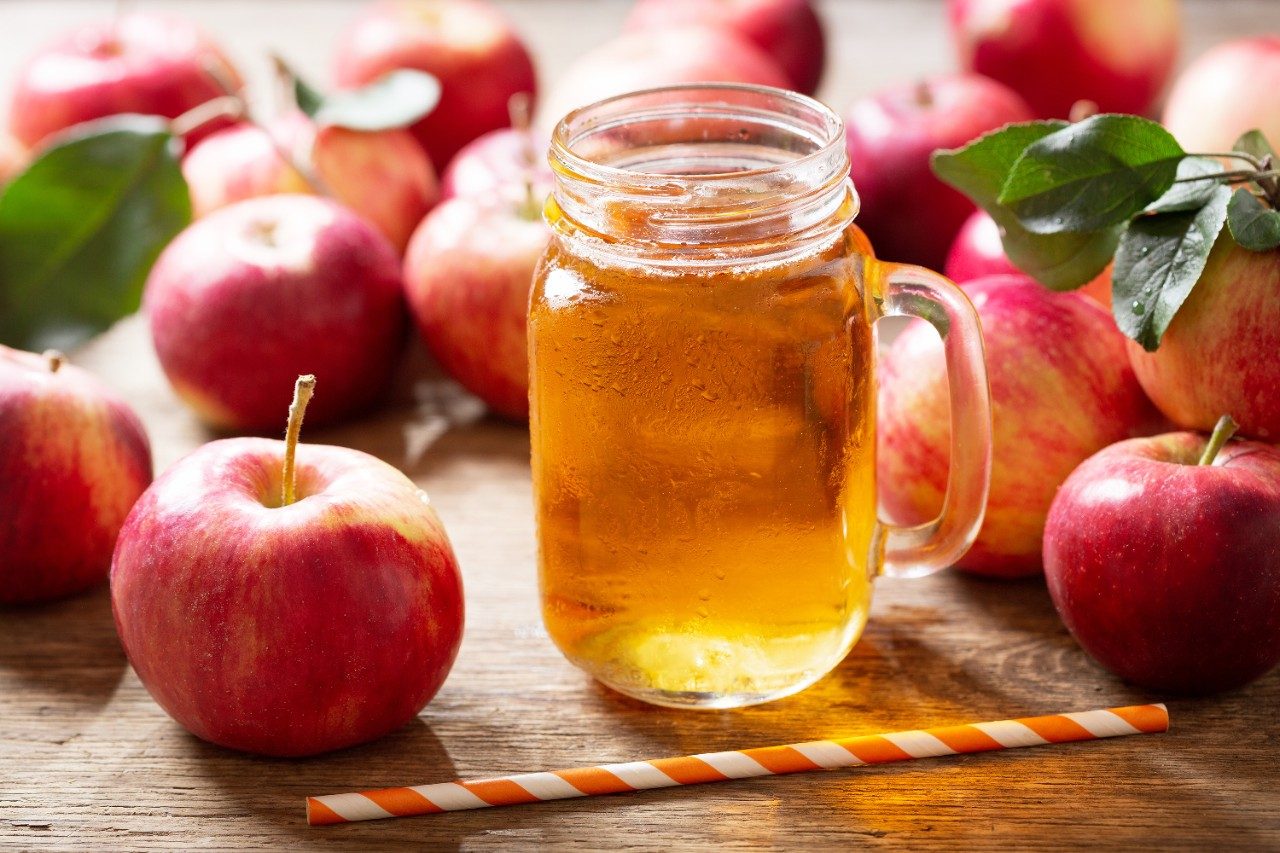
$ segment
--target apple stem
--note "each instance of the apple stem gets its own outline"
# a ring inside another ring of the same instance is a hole
[[[170,130],[175,136],[184,137],[198,129],[216,120],[224,118],[242,119],[245,115],[246,107],[244,100],[237,95],[223,95],[200,104],[183,113],[169,122]]]
[[[65,362],[65,357],[63,353],[57,350],[50,349],[43,352],[43,358],[46,360],[50,373],[57,373]]]
[[[1230,415],[1223,415],[1217,423],[1205,448],[1199,460],[1197,465],[1212,465],[1222,448],[1238,429],[1239,425]]]
[[[541,205],[536,194],[534,177],[536,166],[536,155],[530,130],[531,116],[531,100],[528,93],[518,92],[511,96],[508,102],[508,111],[512,128],[521,134],[522,144],[521,157],[523,169],[524,201],[519,211],[520,217],[532,221],[537,219],[541,212]]]
[[[296,470],[295,462],[297,445],[306,408],[313,394],[316,382],[315,375],[300,375],[296,381],[293,399],[289,408],[286,434],[282,481],[282,495],[281,506],[287,506],[295,502],[297,493]]]

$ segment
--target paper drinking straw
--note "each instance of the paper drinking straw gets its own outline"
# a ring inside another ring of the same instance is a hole
[[[473,782],[459,781],[307,798],[307,821],[314,826],[482,808],[829,769],[1168,731],[1169,719],[1165,704],[1153,704],[862,736],[813,742],[513,775]]]

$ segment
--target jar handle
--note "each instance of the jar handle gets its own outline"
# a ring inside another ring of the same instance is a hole
[[[938,518],[916,526],[898,526],[879,521],[879,538],[883,545],[882,573],[891,577],[917,577],[931,574],[955,563],[971,547],[983,522],[990,483],[992,456],[992,415],[981,325],[976,311],[963,291],[946,277],[922,267],[873,261],[883,292],[882,316],[909,316],[923,319],[935,327],[943,341],[950,399],[950,470],[942,508]]]

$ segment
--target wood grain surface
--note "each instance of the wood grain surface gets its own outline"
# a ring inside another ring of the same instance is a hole
[[[392,401],[381,412],[341,428],[306,434],[305,440],[349,445],[375,454],[403,469],[429,492],[452,536],[465,576],[469,619],[459,660],[446,685],[417,721],[377,743],[306,761],[261,760],[197,741],[159,711],[130,670],[114,635],[107,590],[31,609],[0,610],[0,847],[19,849],[465,849],[543,845],[587,849],[790,848],[862,845],[952,849],[1106,847],[1280,849],[1280,673],[1243,690],[1210,699],[1177,699],[1131,690],[1092,664],[1057,621],[1042,582],[992,583],[947,573],[920,581],[881,581],[866,636],[834,674],[800,695],[759,708],[715,713],[675,712],[648,707],[600,688],[562,659],[541,629],[537,606],[527,430],[486,417],[478,404],[437,378],[420,357],[411,361]],[[303,822],[304,795],[431,782],[1140,702],[1169,698],[1173,731],[1162,735],[413,819],[312,829]],[[826,92],[835,104],[886,80],[949,66],[937,3],[833,0],[824,5],[835,35],[836,59]],[[160,469],[210,437],[171,396],[156,366],[142,325],[134,318],[101,338],[76,357],[133,401],[149,427]],[[168,4],[210,24],[238,55],[280,44],[305,67],[317,68],[352,4],[227,1]],[[526,0],[508,3],[544,59],[616,28],[624,3]],[[0,3],[0,87],[29,45],[100,5],[57,1]],[[1188,40],[1195,49],[1260,23],[1277,30],[1277,4],[1208,1],[1188,4]]]
[[[44,607],[0,612],[0,844],[22,847],[339,847],[379,849],[398,844],[443,849],[542,843],[597,849],[802,847],[840,841],[930,847],[1058,847],[1082,845],[1280,849],[1280,726],[1280,672],[1226,697],[1169,701],[1174,729],[1169,734],[775,779],[318,829],[303,822],[304,795],[439,781],[1167,699],[1127,688],[1091,663],[1059,624],[1041,581],[996,584],[948,573],[917,581],[880,581],[870,627],[838,671],[803,694],[765,706],[733,712],[676,712],[648,707],[601,688],[562,659],[541,629],[537,605],[527,431],[485,416],[479,406],[414,358],[390,405],[374,418],[304,436],[311,441],[355,446],[399,466],[429,491],[452,537],[465,575],[469,619],[459,660],[443,689],[415,723],[375,744],[305,761],[251,759],[198,741],[162,714],[128,667],[114,635],[107,590]],[[142,323],[132,319],[97,341],[77,361],[100,372],[138,405],[155,441],[160,468],[209,437],[170,394],[157,370]]]

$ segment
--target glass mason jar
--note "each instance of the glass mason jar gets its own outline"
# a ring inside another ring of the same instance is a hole
[[[556,186],[545,213],[554,235],[535,278],[529,321],[532,456],[543,614],[549,635],[569,660],[619,692],[666,706],[724,708],[760,703],[799,691],[833,670],[862,634],[877,574],[921,575],[951,564],[970,546],[981,523],[991,468],[990,408],[980,328],[971,304],[954,284],[927,269],[880,262],[854,221],[857,208],[840,118],[815,100],[783,90],[735,85],[687,85],[623,95],[577,110],[559,123],[550,146]],[[945,343],[952,411],[952,469],[943,512],[931,523],[902,529],[876,516],[875,321],[886,315],[916,315],[935,325]]]

